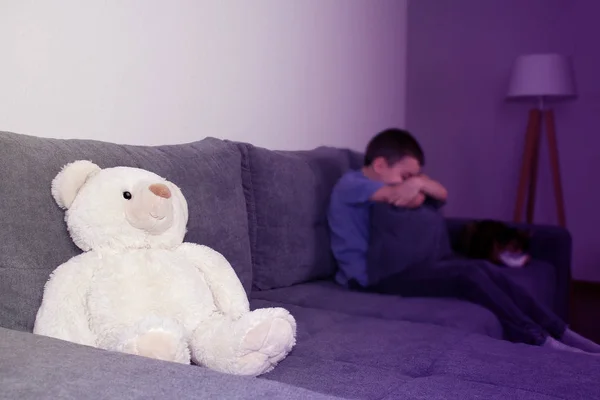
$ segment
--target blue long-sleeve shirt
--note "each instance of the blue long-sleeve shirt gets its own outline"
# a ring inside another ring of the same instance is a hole
[[[328,210],[328,221],[331,234],[331,248],[339,268],[336,275],[336,282],[347,287],[349,280],[354,280],[362,286],[368,286],[367,265],[367,256],[368,248],[370,223],[369,225],[370,208],[373,203],[370,200],[371,196],[385,184],[366,177],[361,170],[346,172],[336,184],[333,189]]]

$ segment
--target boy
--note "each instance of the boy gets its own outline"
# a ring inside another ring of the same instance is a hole
[[[440,261],[433,267],[412,268],[373,284],[368,281],[367,258],[369,238],[370,209],[373,202],[383,202],[398,207],[416,208],[421,206],[427,197],[443,202],[447,199],[447,191],[441,184],[421,173],[421,168],[424,164],[424,154],[418,142],[409,132],[398,129],[388,129],[377,134],[368,144],[362,169],[345,173],[333,188],[328,214],[332,250],[339,267],[336,277],[338,284],[354,289],[407,296],[442,297],[457,297],[489,308],[499,319],[510,341],[546,346],[562,350],[600,354],[600,346],[568,329],[560,319],[542,306],[526,292],[495,269],[478,260]]]

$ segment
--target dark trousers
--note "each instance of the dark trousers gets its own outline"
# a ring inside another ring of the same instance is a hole
[[[505,276],[498,267],[479,260],[454,259],[441,261],[430,267],[411,269],[385,279],[366,290],[384,294],[395,294],[407,297],[450,297],[457,298],[481,305],[494,313],[502,324],[506,339],[533,345],[541,345],[549,335],[557,339],[561,338],[567,325],[557,316],[538,302],[525,290]]]

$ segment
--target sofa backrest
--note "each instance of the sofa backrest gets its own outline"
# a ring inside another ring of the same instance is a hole
[[[334,274],[336,267],[330,248],[330,241],[326,215],[331,190],[342,174],[351,168],[359,168],[362,164],[362,156],[349,150],[323,147],[308,151],[273,151],[246,144],[238,144],[243,155],[242,166],[244,191],[246,196],[249,222],[253,269],[253,289],[264,290],[289,286],[313,280],[328,278]]]
[[[252,270],[245,198],[242,186],[241,153],[235,144],[211,138],[188,144],[153,147],[119,145],[95,141],[46,139],[0,132],[0,182],[2,186],[0,206],[0,308],[0,326],[12,329],[31,331],[42,297],[44,284],[57,266],[79,253],[68,234],[64,220],[64,212],[55,204],[50,191],[51,181],[64,165],[78,159],[88,159],[102,167],[131,166],[146,169],[161,175],[179,186],[188,200],[189,214],[187,241],[207,245],[222,253],[233,266],[247,291],[251,290]]]

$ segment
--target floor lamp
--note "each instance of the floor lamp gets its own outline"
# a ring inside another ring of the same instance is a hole
[[[514,212],[514,222],[522,222],[523,209],[527,196],[526,219],[527,223],[533,223],[537,177],[539,148],[541,132],[545,125],[552,177],[559,225],[564,227],[566,222],[563,193],[560,172],[560,168],[553,110],[547,107],[548,103],[555,100],[571,98],[576,96],[576,89],[571,62],[568,57],[557,54],[531,54],[518,57],[514,64],[508,94],[508,99],[525,99],[537,101],[537,106],[530,110],[526,133],[526,138]]]

